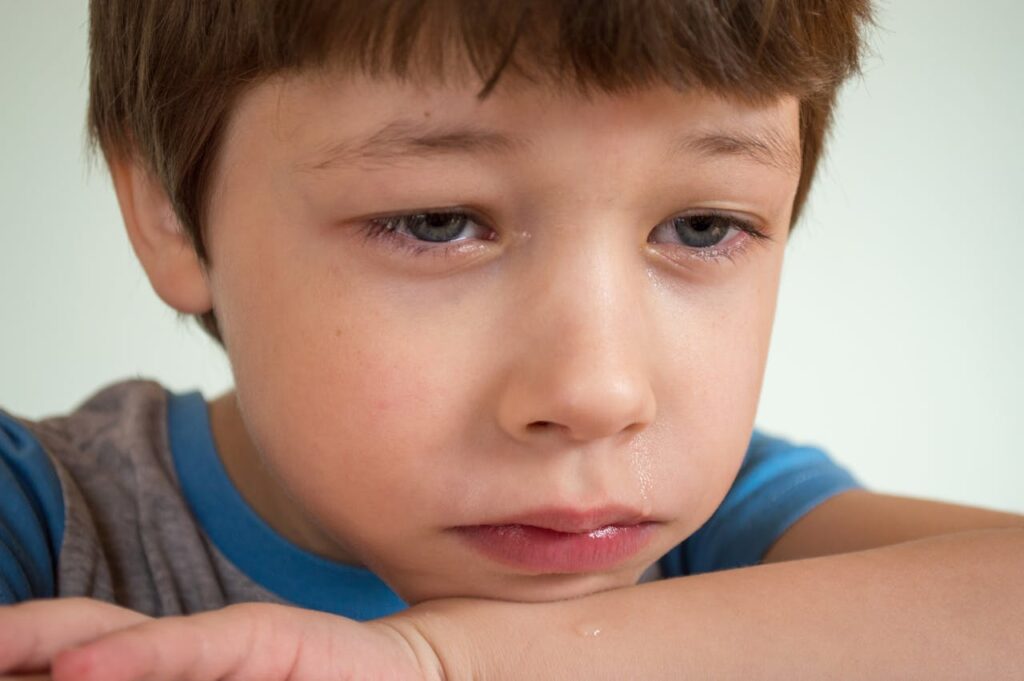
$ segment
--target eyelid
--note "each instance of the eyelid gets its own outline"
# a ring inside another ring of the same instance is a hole
[[[360,219],[367,222],[379,222],[404,219],[426,215],[455,215],[464,216],[479,225],[491,229],[491,219],[482,211],[462,205],[454,205],[426,208],[418,208],[405,211],[394,211],[373,215],[366,216]]]

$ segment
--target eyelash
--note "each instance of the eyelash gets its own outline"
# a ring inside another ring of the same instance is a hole
[[[458,209],[447,210],[421,211],[369,219],[361,228],[365,241],[376,240],[397,251],[417,256],[449,257],[455,254],[455,245],[463,243],[466,239],[432,242],[421,240],[400,231],[402,224],[411,218],[431,216],[447,219],[464,219],[485,228],[483,222],[470,212]],[[727,213],[711,210],[701,212],[673,217],[654,227],[658,229],[679,219],[712,218],[726,221],[730,228],[738,230],[744,237],[732,239],[735,243],[721,247],[722,243],[728,240],[728,236],[720,242],[704,248],[691,247],[684,244],[679,244],[689,257],[708,262],[727,260],[733,263],[736,257],[745,253],[753,243],[771,238],[748,221]]]

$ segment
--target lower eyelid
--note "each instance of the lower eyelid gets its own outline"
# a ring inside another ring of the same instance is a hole
[[[692,257],[703,260],[722,258],[726,258],[739,252],[748,247],[753,239],[750,234],[739,230],[736,235],[729,240],[724,240],[718,244],[704,249],[688,249]]]

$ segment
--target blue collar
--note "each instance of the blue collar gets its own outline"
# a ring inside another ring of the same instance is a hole
[[[171,452],[184,495],[199,525],[219,551],[242,572],[255,582],[287,601],[302,607],[328,612],[362,621],[385,616],[408,607],[382,580],[367,569],[334,562],[298,547],[272,529],[248,504],[228,477],[214,444],[205,400],[198,391],[179,395],[168,392],[168,428]]]

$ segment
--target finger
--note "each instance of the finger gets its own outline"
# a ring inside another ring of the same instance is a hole
[[[55,681],[127,681],[144,678],[150,681],[185,679],[192,681],[216,680],[231,676],[242,678],[286,679],[299,652],[299,638],[288,624],[291,619],[285,607],[275,611],[275,606],[251,604],[236,606],[192,616],[162,618],[110,633],[79,648],[66,651],[55,658],[51,670]]]
[[[66,598],[62,599],[36,600],[0,608],[0,673],[10,673],[47,671],[54,656],[62,650],[76,646],[123,627],[130,626],[149,619],[145,615],[100,601],[82,598]]]
[[[0,676],[0,681],[51,681],[51,676],[44,674],[27,674],[29,675],[7,676]]]

